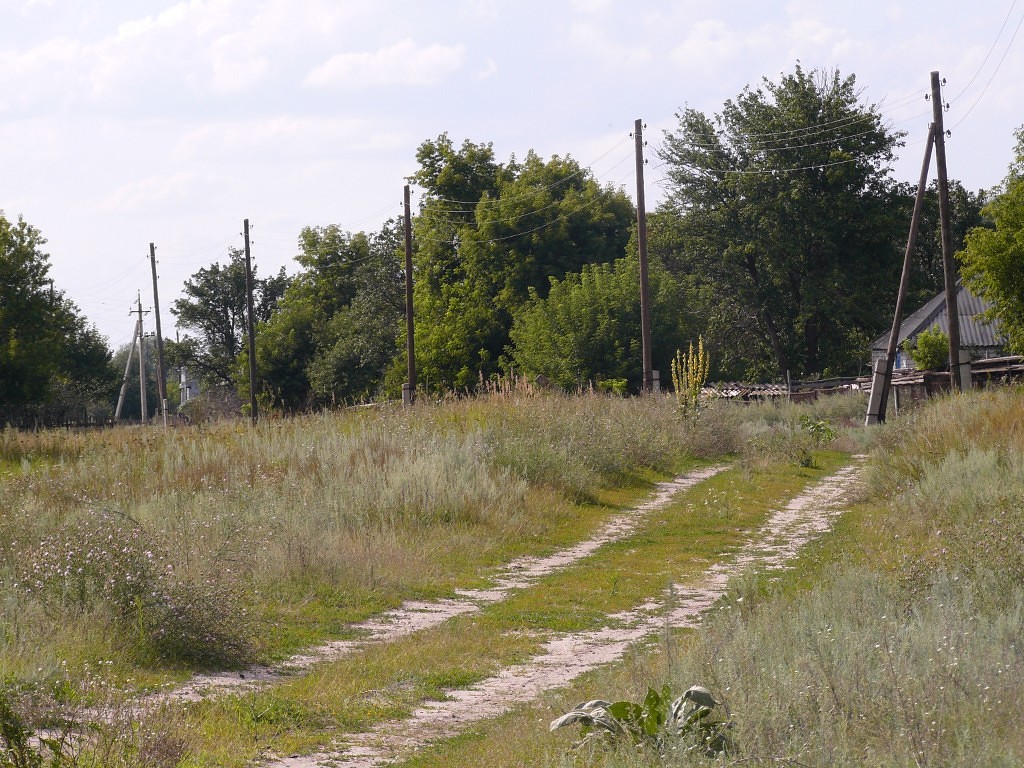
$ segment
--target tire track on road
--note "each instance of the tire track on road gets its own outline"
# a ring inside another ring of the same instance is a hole
[[[352,735],[335,751],[306,756],[293,756],[265,764],[269,768],[375,768],[402,758],[432,742],[458,735],[473,723],[502,715],[516,705],[536,700],[544,691],[561,687],[585,672],[620,659],[631,646],[663,630],[666,625],[676,628],[694,628],[700,625],[703,613],[724,595],[730,578],[752,570],[767,571],[783,568],[808,543],[828,530],[843,508],[846,495],[862,473],[863,457],[855,457],[856,461],[825,478],[772,514],[769,519],[730,560],[712,565],[694,583],[674,585],[668,594],[628,612],[609,616],[615,625],[587,632],[562,635],[547,642],[542,652],[527,662],[504,669],[496,675],[466,689],[450,691],[446,700],[425,704],[406,719],[386,722],[364,733]]]

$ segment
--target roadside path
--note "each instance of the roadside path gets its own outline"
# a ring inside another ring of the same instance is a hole
[[[828,476],[780,509],[728,560],[711,566],[694,582],[674,585],[669,593],[629,611],[608,617],[615,625],[588,632],[561,635],[549,641],[541,652],[527,662],[504,669],[496,675],[466,689],[450,691],[446,700],[428,703],[403,720],[385,722],[367,732],[348,736],[336,751],[306,756],[293,756],[265,764],[270,768],[376,768],[407,756],[434,741],[456,736],[475,722],[499,716],[518,704],[536,700],[544,691],[566,685],[584,672],[620,659],[631,646],[662,631],[665,627],[690,628],[699,626],[704,612],[723,596],[730,579],[745,572],[781,569],[808,543],[829,529],[843,508],[846,496],[861,474],[864,457],[857,457],[855,462]],[[495,588],[496,601],[504,598],[510,590],[528,586],[544,572],[525,581],[533,566],[525,560],[513,564],[494,583],[515,585]],[[648,511],[665,502],[686,484],[669,491],[667,483],[653,499],[632,512]],[[466,593],[468,605],[483,606],[489,591]],[[620,522],[632,531],[642,513],[628,523],[616,519],[605,528]],[[538,568],[553,557],[529,562]],[[608,532],[608,542],[625,534]],[[712,468],[707,477],[721,468]]]
[[[633,532],[645,516],[666,506],[678,492],[690,488],[722,471],[726,465],[717,465],[688,472],[670,481],[657,484],[651,497],[637,506],[616,515],[599,528],[593,537],[547,556],[518,558],[505,565],[485,589],[456,591],[457,598],[432,601],[409,601],[394,609],[350,627],[362,636],[357,639],[328,642],[293,656],[279,665],[256,665],[240,671],[209,673],[195,676],[182,685],[147,698],[162,703],[197,701],[205,698],[250,690],[279,682],[302,674],[317,664],[334,661],[357,651],[435,627],[456,616],[478,613],[486,606],[504,601],[512,592],[532,587],[541,578],[573,565],[606,544],[625,538]]]

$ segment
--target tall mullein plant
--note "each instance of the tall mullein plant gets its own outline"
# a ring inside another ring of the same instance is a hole
[[[686,415],[697,415],[700,403],[700,396],[709,374],[709,358],[705,349],[702,336],[699,336],[696,349],[691,341],[688,352],[684,355],[679,349],[672,362],[671,367],[673,385],[680,410]]]

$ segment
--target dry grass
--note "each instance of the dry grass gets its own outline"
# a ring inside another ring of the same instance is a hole
[[[365,409],[249,424],[227,422],[181,429],[131,427],[91,432],[0,432],[0,677],[43,689],[57,679],[76,679],[87,666],[103,661],[110,679],[127,688],[156,685],[197,668],[240,664],[255,656],[274,658],[345,631],[348,624],[410,598],[443,596],[519,554],[549,552],[587,535],[608,513],[600,504],[611,486],[641,492],[645,483],[699,459],[744,453],[753,462],[762,452],[754,433],[785,445],[802,410],[785,407],[712,407],[698,420],[680,418],[670,397],[634,399],[497,391],[489,396],[404,409]],[[167,626],[166,616],[180,617],[175,643],[161,641],[154,629]],[[118,546],[92,557],[106,520]],[[830,419],[863,406],[836,401],[816,408],[833,410]],[[109,589],[108,580],[125,583],[130,574],[133,589]],[[205,649],[200,656],[187,651],[197,644]]]

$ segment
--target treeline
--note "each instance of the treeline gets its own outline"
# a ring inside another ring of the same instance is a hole
[[[805,71],[798,66],[791,74],[745,89],[715,116],[684,109],[656,152],[666,172],[665,202],[648,216],[654,364],[665,380],[675,351],[702,337],[712,360],[711,379],[775,380],[865,373],[868,342],[889,327],[915,189],[890,178],[891,161],[904,136],[885,124],[875,105],[861,103],[854,78],[831,71]],[[566,389],[598,387],[622,393],[639,390],[641,370],[636,210],[624,189],[600,185],[589,170],[568,156],[497,159],[490,143],[454,142],[446,133],[418,147],[418,170],[408,179],[421,191],[413,221],[415,343],[419,384],[427,392],[466,391],[505,375],[541,376]],[[398,396],[405,377],[404,261],[401,222],[392,219],[377,232],[348,232],[340,225],[306,227],[298,236],[297,275],[256,278],[258,395],[268,407],[291,411]],[[183,334],[180,342],[166,344],[169,365],[186,367],[209,391],[248,396],[244,260],[233,250],[227,261],[195,272],[171,309]],[[910,305],[917,307],[943,288],[937,197],[933,187],[928,194],[915,256]],[[951,183],[954,239],[958,248],[968,230],[990,223],[983,214],[986,194],[967,190]],[[101,381],[100,368],[119,379],[127,349],[111,362],[90,359],[91,376],[64,381]],[[26,394],[51,396],[59,387],[12,390],[7,382],[3,402],[35,407]],[[59,365],[39,374],[57,381]],[[7,337],[10,321],[0,314],[0,331]],[[67,342],[90,338],[84,327]]]

